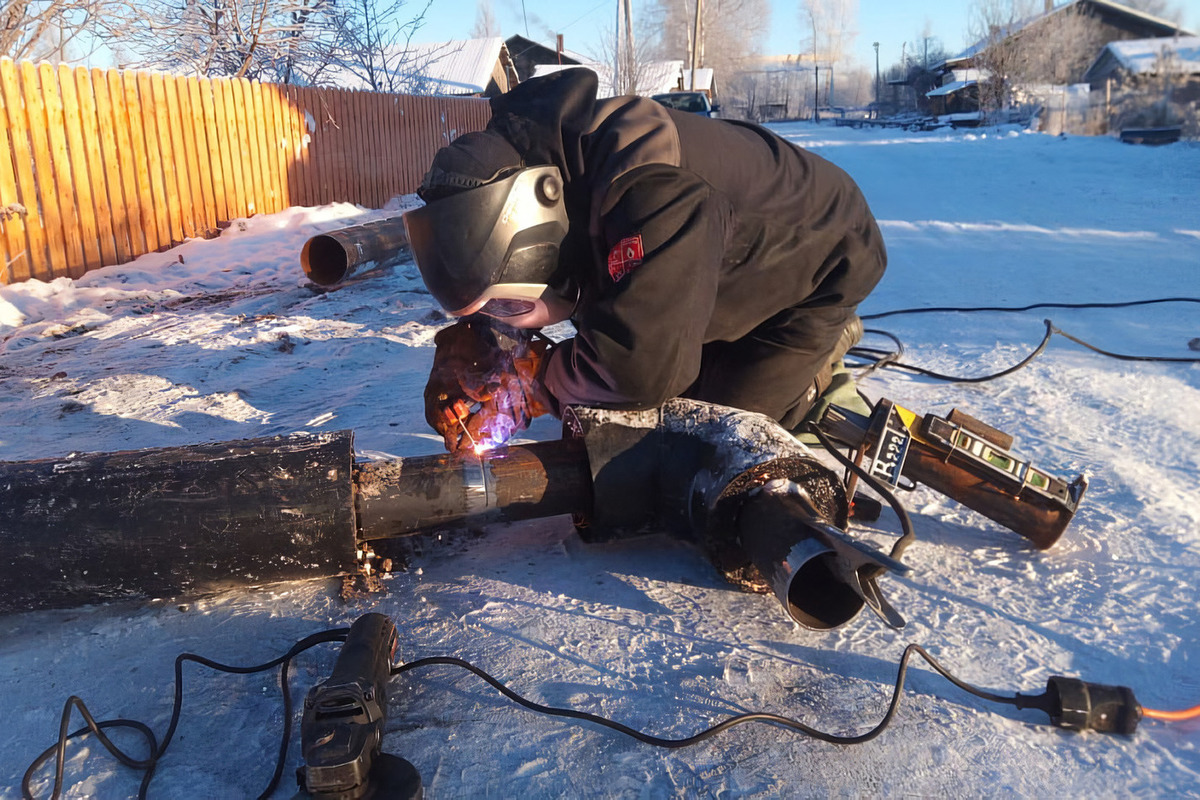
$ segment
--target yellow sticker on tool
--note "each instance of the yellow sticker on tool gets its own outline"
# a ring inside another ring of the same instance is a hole
[[[914,424],[917,419],[917,414],[909,410],[898,405],[893,405],[895,409],[906,428],[915,433]]]

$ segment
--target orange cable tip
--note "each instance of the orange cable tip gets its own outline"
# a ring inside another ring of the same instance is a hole
[[[1143,707],[1143,715],[1148,718],[1166,721],[1182,721],[1196,718],[1200,718],[1200,705],[1188,709],[1175,711],[1170,711],[1151,709]]]

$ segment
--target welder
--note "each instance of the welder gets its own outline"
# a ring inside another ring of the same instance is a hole
[[[597,99],[597,76],[587,69],[570,69],[526,81],[491,101],[492,117],[485,130],[465,134],[437,152],[418,192],[426,204],[404,216],[416,263],[431,294],[458,322],[440,331],[425,398],[427,420],[445,437],[448,450],[501,443],[536,416],[573,405],[628,409],[649,408],[681,396],[767,414],[794,430],[828,389],[839,384],[834,366],[862,329],[855,309],[879,281],[887,260],[881,234],[860,189],[842,169],[759,126],[680,112],[639,96]],[[536,331],[570,319],[575,335],[551,346]]]

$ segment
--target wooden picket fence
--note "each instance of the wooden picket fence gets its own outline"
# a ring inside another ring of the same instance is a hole
[[[177,76],[151,72],[92,69],[0,59],[0,283],[81,275],[89,269],[126,262],[191,238],[216,235],[229,221],[254,214],[341,201],[379,208],[392,196],[414,191],[437,149],[463,133],[484,128],[491,112],[486,99],[438,98],[264,84],[240,79]]]

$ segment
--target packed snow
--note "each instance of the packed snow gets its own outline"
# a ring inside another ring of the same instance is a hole
[[[1147,708],[1174,709],[1200,704],[1200,625],[1195,584],[1200,564],[1200,366],[1112,360],[1055,335],[1045,353],[1016,374],[984,384],[944,383],[888,369],[861,381],[865,394],[941,415],[956,407],[1016,436],[1015,451],[1064,479],[1086,473],[1091,487],[1061,542],[1047,552],[924,487],[904,496],[919,538],[904,556],[913,571],[879,582],[909,626],[896,632],[865,612],[837,631],[818,633],[793,626],[774,599],[731,589],[694,546],[660,535],[595,546],[582,543],[565,517],[420,538],[409,565],[386,582],[387,595],[345,604],[333,579],[291,583],[212,596],[6,615],[0,619],[0,796],[18,797],[25,767],[56,738],[63,701],[78,694],[99,718],[134,717],[163,735],[171,710],[173,660],[182,651],[245,666],[268,661],[309,633],[345,625],[369,610],[391,615],[400,629],[399,659],[452,654],[469,660],[536,701],[599,713],[658,736],[684,738],[732,713],[768,710],[841,735],[866,731],[882,717],[905,643],[920,642],[961,678],[1000,694],[1040,692],[1052,674],[1132,687]],[[437,454],[441,440],[424,426],[421,395],[438,329],[445,324],[411,263],[359,275],[332,291],[308,284],[297,262],[303,241],[319,232],[396,213],[414,198],[399,198],[381,212],[337,204],[236,221],[215,240],[195,241],[82,277],[0,287],[0,459],[9,461],[350,428],[363,459]],[[1200,796],[1200,722],[1147,721],[1130,737],[1074,733],[1048,726],[1044,714],[991,704],[962,692],[916,661],[897,717],[881,737],[857,747],[831,746],[779,728],[747,724],[685,750],[658,750],[607,730],[523,711],[465,672],[442,666],[395,677],[384,748],[418,767],[429,797]],[[1200,148],[1190,143],[1143,149],[1104,138],[1053,137],[1017,131],[898,133],[795,124],[779,125],[781,134],[843,166],[863,187],[889,244],[890,270],[861,313],[917,307],[1090,303],[1200,296]],[[867,323],[903,339],[906,361],[958,376],[998,372],[1033,350],[1046,330],[1043,320],[1110,352],[1200,358],[1187,344],[1200,335],[1200,305],[1176,302],[1125,308],[905,315]],[[251,797],[269,781],[282,723],[276,675],[232,676],[186,666],[183,720],[150,788],[152,797]],[[136,794],[139,778],[89,737],[68,746],[65,797],[122,798]],[[328,675],[338,648],[327,644],[297,658],[291,684],[297,696]],[[886,515],[860,535],[883,548],[897,528]],[[290,796],[300,751],[294,738],[278,797]],[[49,796],[53,770],[43,766],[32,783],[37,797]],[[526,436],[556,439],[558,422],[544,417]],[[141,741],[117,731],[116,739],[143,756]]]

